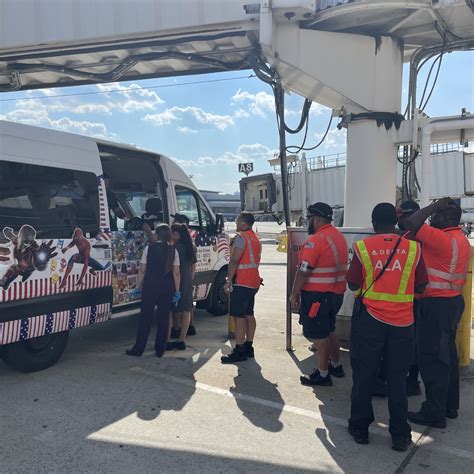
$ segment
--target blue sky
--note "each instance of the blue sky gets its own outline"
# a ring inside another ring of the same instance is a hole
[[[250,72],[241,71],[218,74],[162,79],[4,94],[0,95],[0,118],[104,138],[114,141],[129,143],[167,155],[177,160],[200,188],[229,192],[237,191],[240,177],[236,167],[239,162],[254,161],[255,173],[264,173],[272,170],[267,161],[272,157],[279,144],[271,89],[256,78],[248,78]],[[426,111],[430,116],[459,114],[463,106],[474,113],[474,52],[464,52],[445,55],[437,85]],[[308,145],[314,144],[325,130],[331,111],[315,103],[312,108]],[[309,156],[345,152],[345,133],[336,129],[336,119],[324,144]],[[297,124],[303,99],[291,93],[286,100],[287,120],[292,126]],[[89,92],[101,92],[96,94],[68,97],[54,97],[66,94],[82,94]],[[297,136],[288,138],[288,144],[299,144],[302,138]],[[404,100],[406,99],[407,71],[405,67],[404,80]],[[427,66],[419,79],[422,87]],[[152,89],[141,89],[149,86],[160,86]]]

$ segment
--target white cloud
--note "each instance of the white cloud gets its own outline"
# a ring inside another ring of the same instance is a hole
[[[266,117],[269,112],[273,113],[275,109],[273,95],[262,91],[252,95],[250,92],[239,89],[238,90],[231,99],[231,104],[234,105],[243,106],[247,107],[250,114],[262,117]],[[245,112],[241,107],[239,110]]]
[[[53,129],[111,140],[117,140],[118,138],[116,134],[109,132],[105,124],[101,122],[86,121],[74,120],[66,116],[54,119],[48,115],[52,109],[39,101],[18,101],[16,108],[0,116],[0,119]]]
[[[64,91],[57,89],[45,89],[41,90],[42,94],[48,97],[47,101],[38,100],[18,101],[17,107],[21,106],[23,102],[47,104],[48,109],[53,112],[62,112],[76,114],[94,114],[112,115],[113,112],[128,113],[142,111],[154,112],[158,106],[164,105],[164,100],[151,90],[141,88],[138,84],[122,85],[118,83],[111,83],[109,84],[100,84],[96,85],[97,90],[102,94],[96,96],[92,95],[85,95],[80,98],[76,97],[60,98],[54,99],[55,96],[64,94]],[[97,97],[98,101],[90,101],[90,97]],[[32,96],[31,90],[27,95]]]
[[[233,165],[244,162],[254,162],[258,160],[267,160],[273,158],[274,154],[277,150],[272,150],[264,145],[257,143],[253,144],[248,144],[240,145],[236,152],[232,152],[228,151],[216,156],[204,156],[200,157],[195,160],[184,160],[174,159],[178,164],[186,168],[199,168],[218,165],[217,164]]]
[[[178,127],[178,129],[177,130],[182,133],[186,133],[197,134],[198,132],[198,131],[185,126],[183,127]]]
[[[345,149],[346,144],[346,140],[347,134],[346,129],[340,129],[334,128],[329,131],[322,145],[320,146],[327,148],[337,148],[342,150]],[[319,141],[323,137],[323,133],[315,134],[315,138]]]
[[[148,114],[142,119],[158,126],[167,125],[175,121],[187,120],[192,119],[198,125],[210,125],[222,131],[235,124],[233,118],[229,115],[221,115],[207,112],[200,108],[191,106],[183,107],[174,106],[156,114]]]

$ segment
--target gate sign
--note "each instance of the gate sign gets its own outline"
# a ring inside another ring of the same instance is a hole
[[[243,173],[248,176],[250,173],[254,171],[253,163],[239,163],[238,168],[240,173]]]

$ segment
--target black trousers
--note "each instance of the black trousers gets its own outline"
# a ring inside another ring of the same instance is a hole
[[[154,315],[156,314],[157,323],[155,345],[155,352],[160,356],[164,353],[166,346],[168,336],[169,324],[169,317],[171,309],[174,292],[174,285],[172,279],[166,279],[161,283],[153,287],[149,287],[145,286],[142,292],[141,310],[137,330],[136,342],[132,350],[141,354],[145,350]],[[155,306],[157,309],[155,314]]]
[[[419,369],[417,351],[415,351],[415,358],[410,366],[407,381],[414,383],[418,382]],[[416,347],[417,323],[419,308],[419,300],[414,300],[413,304],[414,310],[414,319],[415,341],[415,345]]]
[[[459,370],[457,349],[455,341],[457,328],[464,309],[464,300],[462,296],[445,298],[437,297],[420,299],[417,327],[417,340],[418,360],[422,379],[425,386],[426,400],[423,404],[422,411],[429,419],[438,420],[445,417],[446,410],[457,410],[459,406]]]
[[[388,391],[388,405],[390,416],[389,430],[392,435],[406,436],[410,434],[411,428],[407,421],[408,404],[406,390],[406,378],[410,364],[412,361],[414,349],[414,335],[413,326],[405,327],[398,327],[383,323],[373,318],[364,307],[358,314],[354,314],[351,324],[351,342],[350,353],[353,376],[353,384],[351,396],[351,415],[349,421],[350,426],[365,432],[374,420],[372,401],[372,392],[382,357],[383,358]]]

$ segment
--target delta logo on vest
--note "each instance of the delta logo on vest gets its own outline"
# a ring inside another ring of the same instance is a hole
[[[364,303],[369,313],[378,320],[397,326],[410,326],[413,322],[413,307],[415,279],[415,271],[421,256],[420,245],[416,242],[402,238],[399,247],[381,278],[374,283],[374,279],[379,275],[394,250],[398,237],[384,234],[378,235],[356,242],[355,250],[362,265],[364,280],[362,291],[364,295]]]
[[[260,264],[262,248],[261,243],[257,235],[251,230],[238,233],[244,240],[245,244],[244,251],[238,266],[236,275],[235,284],[241,286],[258,289],[261,284],[261,280],[259,272],[259,264]]]

